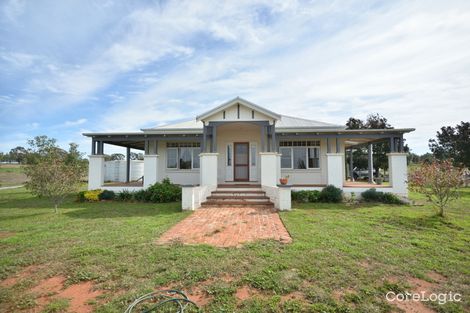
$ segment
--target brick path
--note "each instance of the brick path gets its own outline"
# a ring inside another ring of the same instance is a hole
[[[201,244],[203,243],[221,247],[239,246],[244,243],[264,239],[273,239],[285,243],[290,243],[292,239],[283,224],[277,212],[267,208],[237,207],[221,207],[217,208],[202,208],[197,210],[192,214],[174,226],[160,237],[156,243],[163,244],[174,242],[179,242],[187,244]]]

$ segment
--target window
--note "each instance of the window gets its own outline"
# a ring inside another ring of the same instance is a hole
[[[288,169],[316,169],[320,167],[320,141],[280,141],[281,164],[281,168]]]
[[[201,149],[199,148],[193,148],[192,151],[192,167],[195,168],[200,168],[200,159],[199,154],[201,153]]]
[[[319,168],[319,148],[317,147],[312,147],[308,148],[308,168]]]
[[[281,168],[292,168],[292,152],[291,148],[280,148],[281,158]]]
[[[179,151],[179,169],[191,169],[192,163],[192,149],[190,148],[180,148]]]
[[[302,147],[294,147],[292,148],[293,154],[293,168],[296,169],[306,169],[306,148]]]
[[[200,166],[199,154],[200,154],[200,143],[167,143],[167,168],[171,169],[175,169],[188,170],[199,168]]]
[[[227,166],[231,166],[232,164],[232,145],[230,144],[228,145],[227,146]]]
[[[256,150],[256,145],[254,144],[252,145],[251,146],[251,166],[256,166],[257,153],[256,152],[257,148]]]
[[[167,148],[167,168],[177,168],[178,150],[177,148]]]

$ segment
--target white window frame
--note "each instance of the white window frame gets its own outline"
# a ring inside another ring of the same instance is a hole
[[[175,170],[179,169],[179,148],[175,147],[167,147],[166,158],[166,168],[171,170]],[[168,166],[169,156],[168,158],[169,154],[168,151],[170,151],[171,150],[175,150],[176,152],[176,167],[170,167]]]
[[[280,147],[279,150],[281,154],[281,170],[284,169],[293,169],[293,157],[292,153],[293,155],[292,147]],[[288,149],[290,152],[290,167],[282,167],[282,154],[281,150],[283,149],[287,149],[286,150]]]
[[[166,156],[166,168],[167,170],[176,171],[184,171],[199,170],[200,168],[200,164],[199,162],[199,167],[194,168],[194,161],[193,163],[194,158],[194,154],[196,149],[200,149],[200,147],[183,147],[185,146],[179,147],[175,147],[171,146],[173,147],[167,147]],[[180,166],[180,150],[181,148],[185,148],[190,149],[191,153],[191,168],[189,169],[181,169]],[[168,167],[168,151],[171,150],[176,150],[176,167]]]
[[[294,144],[292,141],[290,145],[283,145],[285,146],[280,145],[279,150],[281,153],[281,149],[290,149],[291,164],[289,168],[283,167],[282,166],[282,160],[281,163],[281,170],[291,170],[300,171],[314,169],[312,170],[317,170],[321,168],[321,151],[320,142],[319,145],[308,145]],[[293,149],[294,147],[299,148],[305,148],[306,160],[306,168],[304,169],[294,169],[294,157]],[[314,148],[317,149],[318,153],[318,167],[309,167],[309,159],[308,152],[310,148]],[[297,142],[302,142],[300,141],[294,141]]]

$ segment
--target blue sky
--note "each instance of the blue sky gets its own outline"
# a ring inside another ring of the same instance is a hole
[[[107,0],[85,1],[0,1],[0,151],[6,152],[36,135],[44,134],[58,139],[62,147],[73,141],[79,143],[83,152],[89,152],[91,144],[80,133],[94,131],[131,131],[193,117],[213,106],[239,96],[279,113],[342,124],[351,116],[365,118],[367,114],[377,112],[387,117],[394,127],[414,127],[418,130],[406,138],[415,153],[427,152],[427,142],[442,125],[453,125],[470,118],[470,1],[226,1],[117,1]],[[118,147],[107,152],[121,151]]]

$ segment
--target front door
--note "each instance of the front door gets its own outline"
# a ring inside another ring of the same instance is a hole
[[[234,181],[249,181],[249,143],[234,143]]]

